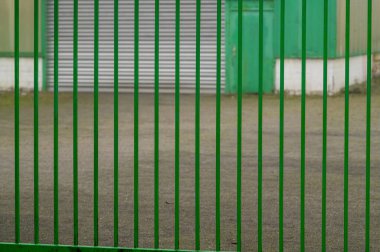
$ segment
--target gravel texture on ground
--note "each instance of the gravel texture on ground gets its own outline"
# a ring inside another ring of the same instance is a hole
[[[364,251],[365,239],[365,150],[366,96],[361,92],[350,95],[349,203],[349,247],[351,251]],[[328,97],[328,156],[327,179],[327,241],[328,251],[341,251],[343,247],[343,181],[344,139],[344,95]],[[312,96],[307,98],[306,133],[306,216],[305,236],[307,251],[321,251],[322,118],[322,97]],[[263,251],[278,251],[279,113],[279,99],[277,95],[265,95],[264,99],[263,158]],[[300,97],[285,97],[284,236],[285,251],[298,251],[300,236],[300,114],[301,108]],[[235,250],[236,239],[236,96],[223,95],[221,105],[221,242],[223,250]],[[243,95],[242,240],[243,251],[255,251],[257,247],[257,155],[258,151],[257,116],[258,99],[256,95]],[[195,95],[181,95],[180,148],[180,248],[193,250],[195,237],[195,192],[194,188],[195,160]],[[140,146],[139,160],[140,204],[140,247],[153,247],[154,231],[154,95],[141,93],[139,110],[140,120],[139,132]],[[201,249],[213,249],[215,242],[215,95],[201,95]],[[160,101],[160,247],[174,248],[174,94],[162,94]],[[121,246],[133,247],[133,145],[133,94],[119,94],[119,117],[119,237]],[[99,99],[99,233],[100,245],[113,246],[113,93],[101,93]],[[83,245],[91,245],[93,236],[93,95],[82,92],[79,96],[79,242]],[[12,242],[14,238],[14,118],[13,93],[2,93],[0,97],[0,241]],[[72,93],[60,93],[59,98],[59,197],[60,243],[73,244],[73,175]],[[53,243],[53,93],[40,93],[40,153],[39,157],[40,181],[40,233],[41,243]],[[20,168],[21,202],[21,242],[33,242],[33,94],[22,94],[20,112],[21,159]],[[380,251],[380,100],[380,92],[374,92],[372,109],[371,216],[371,251]]]

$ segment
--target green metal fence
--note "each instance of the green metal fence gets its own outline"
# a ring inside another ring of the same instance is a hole
[[[15,243],[0,243],[0,251],[181,251],[180,238],[180,70],[180,0],[176,0],[175,53],[175,212],[174,220],[175,242],[172,249],[159,247],[159,94],[159,16],[160,12],[159,0],[155,1],[155,35],[154,144],[154,248],[140,248],[139,239],[139,73],[139,0],[135,0],[134,59],[135,78],[134,85],[134,248],[119,247],[118,186],[119,162],[118,96],[118,77],[119,73],[118,56],[118,0],[114,0],[114,159],[114,247],[99,247],[98,180],[98,159],[99,155],[98,138],[99,113],[98,109],[99,55],[99,0],[94,0],[95,9],[94,16],[94,125],[94,203],[93,207],[94,217],[94,229],[93,246],[80,246],[78,240],[78,82],[78,0],[73,0],[74,6],[73,93],[73,196],[74,244],[61,246],[59,236],[59,167],[58,120],[59,116],[58,49],[59,44],[58,5],[59,0],[54,0],[54,222],[54,244],[40,244],[39,233],[39,128],[38,113],[39,109],[38,70],[38,42],[39,32],[38,19],[39,15],[38,0],[34,0],[34,159],[34,244],[25,244],[20,241],[20,137],[19,133],[20,117],[19,66],[19,0],[14,0],[15,34],[15,86],[14,93],[15,109],[14,113],[15,123],[15,189]],[[241,209],[242,205],[242,74],[243,0],[238,0],[238,61],[237,122],[236,207],[236,251],[242,251]],[[196,58],[195,119],[195,233],[194,250],[202,250],[200,235],[200,111],[200,82],[201,0],[196,0]],[[217,0],[217,16],[216,101],[216,158],[215,175],[216,182],[215,193],[216,197],[215,214],[215,251],[221,250],[220,174],[221,124],[221,58],[222,0]],[[279,252],[284,250],[284,214],[284,78],[285,10],[287,1],[281,0],[280,19],[280,107],[279,156],[278,207],[279,211],[278,242]],[[300,211],[300,251],[305,251],[305,215],[306,101],[306,0],[302,0],[302,81],[301,108]],[[259,51],[258,134],[258,185],[257,219],[258,223],[257,238],[257,250],[262,252],[263,246],[262,238],[263,228],[262,192],[263,146],[262,138],[263,130],[263,44],[263,15],[264,0],[259,0]],[[327,84],[328,48],[328,0],[324,0],[323,67],[323,118],[322,185],[322,222],[321,237],[322,251],[326,251],[326,199],[327,177],[327,99],[328,95]],[[371,43],[372,29],[372,0],[368,0],[367,61],[366,160],[366,180],[365,245],[366,251],[370,251],[370,172],[371,122],[371,65],[372,47]],[[349,135],[350,15],[350,0],[346,0],[345,108],[344,147],[344,251],[348,251],[348,191]]]

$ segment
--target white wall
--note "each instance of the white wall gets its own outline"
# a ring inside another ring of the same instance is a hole
[[[308,59],[306,63],[306,92],[309,94],[320,94],[323,90],[323,59]],[[328,93],[333,94],[340,91],[345,86],[345,62],[343,57],[339,59],[330,59],[328,62]],[[301,59],[285,59],[285,91],[291,94],[301,94]],[[14,58],[0,58],[0,91],[13,90],[14,86]],[[25,90],[33,90],[34,84],[34,62],[33,58],[20,58],[20,89]],[[350,85],[360,83],[366,81],[367,77],[366,67],[367,63],[366,56],[359,56],[350,58]],[[280,61],[278,58],[275,63],[275,91],[279,92],[280,82],[279,78],[280,74]],[[379,55],[374,55],[373,70],[373,74],[377,76],[380,72],[380,61],[376,60]],[[39,89],[42,90],[42,75],[43,59],[39,58]]]
[[[375,53],[373,56],[373,67],[372,72],[373,76],[378,77],[380,76],[380,53]]]
[[[19,64],[20,64],[19,80],[20,90],[33,90],[34,86],[34,58],[20,58]],[[0,91],[13,90],[14,88],[14,58],[0,58]],[[42,73],[43,61],[41,57],[39,60],[39,89],[42,90]]]
[[[319,94],[323,92],[323,59],[307,59],[306,64],[306,92],[309,94]],[[345,58],[340,58],[338,59],[330,59],[328,62],[328,82],[327,80],[328,92],[331,94],[339,92],[345,85]],[[285,59],[285,81],[284,85],[285,91],[291,94],[301,94],[301,59]],[[367,78],[367,60],[366,56],[359,56],[350,58],[350,85],[364,82]],[[280,88],[280,60],[276,58],[275,69],[275,89],[277,93]]]

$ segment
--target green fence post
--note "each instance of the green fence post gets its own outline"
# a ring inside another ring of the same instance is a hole
[[[243,21],[243,0],[238,0],[238,82],[237,105],[237,200],[236,205],[237,209],[237,220],[236,218],[237,224],[237,251],[241,251],[242,244],[241,243],[241,178],[242,156],[242,64],[243,28],[242,29]]]
[[[220,120],[221,116],[221,24],[222,0],[217,0],[217,35],[216,68],[216,151],[216,210],[215,220],[216,226],[216,233],[215,237],[216,241],[216,250],[220,251],[221,248],[220,243],[220,199],[220,148],[221,150],[220,143],[220,138],[221,134],[220,131],[221,124]]]
[[[135,7],[134,20],[135,24],[134,33],[134,92],[134,246],[136,249],[139,245],[139,0],[135,0]]]
[[[15,39],[14,43],[15,49],[14,60],[15,60],[14,64],[15,68],[15,88],[14,95],[15,109],[14,113],[15,119],[14,117],[15,123],[15,242],[18,243],[20,242],[20,180],[19,175],[20,159],[19,155],[20,151],[19,128],[19,98],[20,100],[19,93],[19,0],[15,0],[14,8],[15,26],[14,28],[15,32]]]
[[[279,125],[280,129],[279,140],[279,251],[282,252],[283,250],[283,184],[284,162],[284,65],[285,45],[284,47],[285,41],[285,0],[281,0],[280,21],[280,120]]]
[[[262,132],[263,120],[263,54],[264,54],[263,50],[264,37],[263,33],[264,13],[264,4],[263,0],[259,0],[259,73],[258,77],[259,81],[258,94],[259,92],[258,99],[258,207],[258,251],[261,252],[263,247],[262,242],[262,170],[263,148],[262,138],[263,130]]]
[[[322,152],[322,212],[322,251],[325,252],[326,250],[326,203],[327,181],[327,94],[328,96],[327,89],[327,80],[328,74],[327,76],[328,67],[327,69],[328,63],[328,0],[324,0],[324,15],[323,44],[323,101],[323,134],[322,138],[323,143]]]
[[[196,84],[195,107],[195,249],[198,250],[200,249],[200,52],[201,30],[201,0],[196,0]]]
[[[180,190],[179,191],[180,185],[180,125],[180,0],[176,0],[176,16],[175,21],[176,19],[175,38],[175,249],[179,249],[179,229],[180,225],[179,212],[180,200],[179,196]]]
[[[159,247],[159,14],[160,4],[159,0],[155,0],[155,110],[154,114],[155,120],[155,151],[154,158],[155,164],[155,168],[154,175],[155,173],[154,186],[155,195],[154,214],[154,226],[155,232],[154,230],[155,237],[154,246],[157,250]]]
[[[39,0],[34,0],[34,243],[37,244],[39,243],[39,143],[39,139],[38,132],[39,134],[38,125],[39,125],[38,118],[39,117],[38,112],[39,79],[38,69],[39,59],[39,38],[38,40],[39,32]]]
[[[119,134],[118,116],[119,112],[118,104],[119,96],[118,92],[119,72],[119,50],[118,45],[119,47],[118,36],[118,19],[119,15],[118,4],[118,0],[114,0],[114,247],[118,247],[118,221],[119,211],[118,209],[119,205],[118,196],[119,192],[118,188],[119,178],[118,180],[119,166],[119,142],[118,138]]]
[[[306,140],[305,142],[306,134],[306,0],[302,0],[302,67],[301,80],[302,84],[301,105],[301,170],[300,207],[300,251],[305,251],[305,173],[306,159]]]
[[[94,207],[94,246],[98,246],[98,180],[99,158],[98,156],[99,152],[99,140],[98,134],[99,136],[98,130],[99,114],[98,110],[99,102],[99,64],[99,4],[99,0],[94,0]]]
[[[345,118],[344,141],[344,251],[347,252],[348,250],[348,195],[349,169],[349,84],[350,58],[350,0],[346,0],[346,19],[345,42]]]
[[[59,0],[54,0],[54,244],[59,244],[59,192],[58,194],[59,187],[58,171],[59,161],[59,152],[58,129],[59,116],[58,111],[59,99],[58,90],[58,76],[59,50],[58,46],[59,44]]]
[[[73,40],[74,38],[73,45],[73,199],[74,197],[73,208],[74,212],[73,214],[74,230],[73,235],[74,233],[74,245],[78,245],[78,0],[74,0],[74,24],[73,31],[74,29]]]
[[[366,232],[365,230],[366,238],[366,251],[369,252],[370,250],[370,196],[371,188],[370,190],[371,174],[371,89],[372,81],[371,83],[372,75],[372,0],[368,0],[367,29],[367,89],[366,128]]]

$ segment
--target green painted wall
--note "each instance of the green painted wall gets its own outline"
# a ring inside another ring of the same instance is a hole
[[[13,55],[14,49],[14,0],[0,0],[0,56],[7,56],[8,57]],[[20,52],[21,56],[33,56],[34,38],[34,0],[20,0]],[[40,16],[39,20],[40,26],[40,35],[41,33],[41,24],[42,10],[41,12],[42,1],[40,1]],[[40,39],[39,47],[41,53],[42,44]]]
[[[285,58],[301,58],[301,53],[302,43],[301,39],[302,33],[302,0],[286,0],[285,11]],[[323,1],[307,1],[306,9],[307,13],[306,26],[307,24],[307,33],[306,37],[307,41],[307,57],[312,58],[323,58],[323,14],[324,10]],[[336,0],[330,0],[329,3],[329,57],[335,57],[336,53]],[[280,11],[281,5],[280,0],[274,0],[274,20],[275,24],[274,28],[275,56],[279,58],[280,38]]]
[[[242,88],[244,93],[257,93],[259,88],[259,27],[259,12],[258,1],[246,0],[243,3],[243,47],[242,72],[243,84]],[[237,93],[238,74],[237,76],[238,68],[238,8],[236,0],[226,1],[225,19],[226,53],[225,69],[226,67],[226,84],[225,93]],[[263,90],[266,94],[273,90],[274,76],[273,37],[273,1],[265,1],[264,6],[264,22],[263,26],[264,36],[264,52],[263,65],[264,75]]]
[[[307,1],[307,20],[306,18],[307,26],[307,53],[308,57],[323,58],[323,32],[324,24],[323,20],[324,14],[324,6],[322,1]],[[328,30],[328,41],[329,57],[335,57],[336,53],[336,0],[330,0],[328,8],[329,8],[328,23],[329,23]]]
[[[285,57],[298,57],[300,54],[300,44],[301,38],[300,27],[301,17],[300,13],[301,9],[299,8],[302,0],[287,0],[285,4],[285,31],[286,29],[285,38],[286,42],[285,43]],[[280,0],[274,0],[274,42],[275,57],[279,57],[280,43],[280,10],[281,6],[280,4]]]

